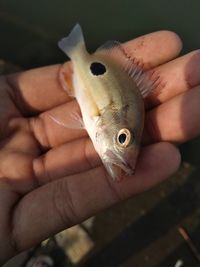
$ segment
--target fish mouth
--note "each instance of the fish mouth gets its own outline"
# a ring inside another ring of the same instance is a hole
[[[120,182],[124,178],[135,174],[135,171],[136,159],[131,157],[124,159],[119,156],[120,155],[116,155],[111,151],[109,150],[106,157],[102,160],[105,167],[107,171],[114,181]]]
[[[129,176],[134,175],[135,171],[135,168],[131,167],[127,164],[122,164],[124,163],[119,164],[115,162],[107,161],[103,161],[105,167],[109,175],[112,177],[113,181],[115,181],[119,182],[123,180],[126,176]]]

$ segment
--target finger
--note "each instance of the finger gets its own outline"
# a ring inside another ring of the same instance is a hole
[[[200,126],[199,121],[200,115],[200,111],[199,107],[200,103],[200,86],[193,89],[175,97],[172,99],[160,105],[147,113],[145,124],[145,141],[148,143],[160,141],[166,141],[180,143],[184,142],[198,136],[200,133]]]
[[[102,167],[96,168],[81,174],[70,176],[53,182],[43,186],[31,192],[22,199],[16,208],[13,219],[13,238],[19,251],[30,247],[61,230],[72,225],[80,222],[90,216],[108,207],[121,200],[148,189],[165,179],[177,170],[180,162],[180,155],[176,148],[170,144],[166,143],[160,143],[144,148],[139,161],[137,170],[135,175],[124,180],[120,183],[113,183],[107,175],[105,171]]]
[[[81,115],[79,106],[76,100],[74,100],[54,108],[49,111],[44,112],[37,117],[32,117],[28,119],[29,126],[35,137],[43,149],[47,149],[71,141],[87,136],[86,130],[82,129],[76,129],[70,128],[69,121],[72,120],[73,122],[72,114],[77,114]],[[56,119],[60,123],[55,122]],[[66,127],[62,125],[67,125]]]
[[[40,68],[7,76],[7,80],[13,92],[14,98],[18,107],[21,108],[22,112],[28,115],[32,115],[51,108],[70,100],[66,93],[62,88],[58,76],[59,70],[61,65],[55,65],[53,66]],[[128,53],[132,54],[137,58],[141,58],[147,69],[148,68],[153,67],[170,60],[178,55],[182,46],[180,39],[175,33],[167,31],[158,31],[160,32],[151,33],[128,42],[124,45],[127,49]],[[159,48],[159,53],[157,52]]]
[[[8,75],[6,80],[8,84],[13,95],[13,98],[19,110],[25,115],[36,114],[42,111],[71,100],[66,93],[62,88],[59,79],[59,72],[61,65],[57,63],[57,65],[48,66],[17,73],[15,74]]]
[[[125,47],[126,51],[130,56],[135,57],[140,60],[144,63],[145,69],[150,69],[156,66],[171,60],[177,56],[180,52],[182,48],[182,42],[178,35],[173,32],[169,31],[159,31],[157,32],[151,33],[137,38],[127,42],[124,45],[124,49]],[[159,51],[159,53],[156,52]]]
[[[42,185],[69,175],[75,174],[87,171],[98,166],[103,165],[90,139],[88,138],[82,138],[57,147],[53,148],[46,153],[41,156],[37,158],[33,161],[33,166],[34,174],[38,183],[38,184]]]
[[[161,83],[158,87],[154,89],[152,93],[147,99],[147,105],[150,107],[155,106],[168,100],[179,94],[180,94],[200,84],[200,50],[197,50],[176,59],[154,69],[155,72],[159,74]]]
[[[39,156],[41,153],[36,141],[32,136],[29,131],[27,124],[24,119],[21,124],[23,126],[23,130],[15,130],[6,138],[0,143],[1,148],[0,153],[0,181],[7,180],[12,190],[21,194],[24,194],[31,189],[37,186],[36,182],[38,182],[34,178],[32,163],[34,158]],[[10,124],[11,128],[16,129],[16,125],[20,125],[19,121],[12,121],[8,124]]]

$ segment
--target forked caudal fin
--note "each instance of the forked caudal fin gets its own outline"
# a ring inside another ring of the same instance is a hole
[[[58,43],[59,48],[69,57],[71,58],[75,52],[81,49],[85,49],[85,44],[82,30],[80,25],[78,24],[76,24],[70,33],[67,37],[61,39]]]

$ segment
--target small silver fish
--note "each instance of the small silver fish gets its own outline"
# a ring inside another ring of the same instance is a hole
[[[115,41],[110,41],[101,47],[93,54],[89,54],[86,49],[83,34],[80,26],[78,23],[66,38],[63,38],[58,44],[61,49],[72,61],[73,71],[72,85],[68,84],[66,86],[70,94],[74,96],[79,104],[82,116],[76,120],[83,121],[84,126],[90,137],[96,150],[109,174],[113,179],[118,181],[126,175],[130,175],[134,174],[144,125],[144,103],[143,99],[152,89],[155,84],[134,59],[130,59],[122,45]]]

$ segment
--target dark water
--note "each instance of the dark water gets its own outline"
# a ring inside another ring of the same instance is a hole
[[[187,0],[152,0],[154,1],[142,0],[138,1],[124,0],[95,1],[89,0],[82,1],[72,0],[61,0],[57,1],[49,0],[37,0],[33,1],[29,0],[0,0],[0,31],[1,35],[0,48],[0,57],[9,60],[26,68],[58,62],[64,58],[64,57],[57,47],[57,41],[64,35],[68,33],[75,23],[79,22],[82,26],[84,30],[89,48],[95,48],[107,39],[127,40],[148,32],[164,29],[176,31],[183,39],[185,52],[200,47],[200,32],[199,28],[200,22],[200,1],[196,0],[189,1]]]

